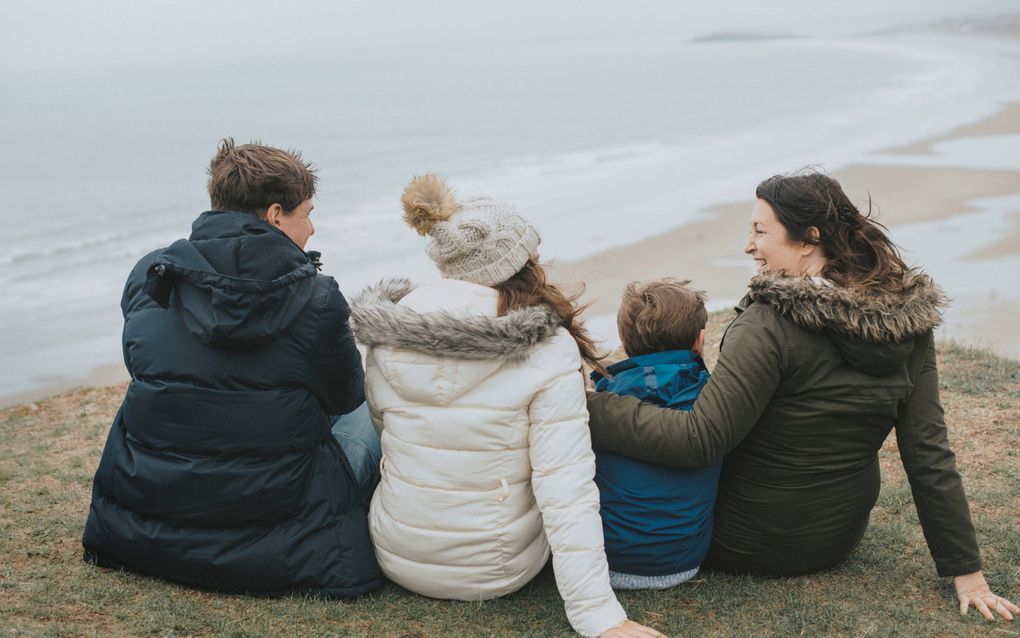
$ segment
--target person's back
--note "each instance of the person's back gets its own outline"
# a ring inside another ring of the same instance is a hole
[[[373,555],[357,481],[337,440],[330,435],[331,415],[349,412],[363,402],[363,371],[347,323],[348,307],[334,280],[317,272],[317,261],[302,249],[313,228],[307,220],[315,178],[297,156],[264,146],[223,144],[211,167],[210,191],[213,209],[196,219],[191,236],[144,257],[129,275],[122,302],[125,317],[124,356],[132,381],[111,430],[94,482],[93,499],[83,538],[86,559],[103,566],[121,567],[191,585],[229,591],[281,594],[297,590],[332,596],[352,596],[380,587],[382,579]],[[291,171],[293,179],[280,184],[261,173],[248,174],[237,166],[259,165],[252,159]],[[261,183],[272,205],[249,210]]]
[[[749,295],[738,307],[740,312],[722,345],[728,353],[741,347],[768,354],[766,333],[781,334],[782,369],[767,371],[780,381],[745,437],[728,453],[721,486],[726,495],[718,502],[716,544],[711,553],[712,566],[727,571],[796,575],[815,572],[844,560],[862,540],[882,484],[878,453],[897,421],[903,400],[917,385],[926,354],[933,341],[931,333],[910,336],[903,326],[922,325],[937,303],[938,293],[927,277],[917,277],[912,293],[883,297],[842,291],[828,283],[804,278],[759,275],[751,281]],[[925,445],[918,438],[902,441],[899,446],[906,463],[916,463],[929,472],[946,462],[944,456],[933,464],[915,450]],[[852,317],[865,312],[877,318],[868,325],[872,338],[865,339],[862,326],[853,326]],[[740,382],[761,386],[761,380],[746,374]]]
[[[353,301],[357,338],[368,346],[366,388],[373,415],[379,420],[384,456],[381,484],[371,504],[370,523],[379,561],[387,577],[414,592],[438,598],[481,600],[509,594],[530,581],[545,564],[550,552],[532,485],[533,427],[558,437],[578,429],[570,421],[546,427],[532,422],[533,399],[548,385],[572,374],[581,386],[576,345],[551,312],[513,312],[498,318],[496,290],[459,280],[447,279],[414,287],[398,281],[366,290]],[[558,463],[534,468],[551,473],[576,470],[572,464],[591,460],[565,450]],[[571,406],[557,405],[556,413],[586,428],[580,390]],[[559,507],[591,509],[597,500],[592,489],[591,504],[557,497]],[[436,335],[445,331],[454,338],[437,343]],[[403,335],[398,348],[393,337]]]
[[[605,544],[614,589],[662,589],[685,582],[695,575],[711,544],[712,513],[717,491],[721,462],[699,469],[680,470],[649,464],[596,448],[596,481],[600,494]],[[674,409],[689,410],[710,376],[700,356],[706,315],[702,296],[680,282],[668,279],[644,284],[632,283],[625,290],[618,316],[618,328],[625,350],[632,357],[608,367],[608,376],[592,373],[598,391],[637,397],[641,400]]]
[[[366,392],[375,425],[381,433],[383,456],[381,481],[372,501],[370,524],[380,566],[389,579],[410,590],[430,597],[478,601],[508,594],[521,588],[545,566],[551,553],[556,580],[570,624],[583,636],[661,636],[629,620],[610,587],[598,513],[598,492],[593,483],[594,461],[588,431],[580,353],[594,361],[594,345],[576,320],[579,309],[547,280],[535,257],[540,238],[533,226],[508,206],[481,197],[458,203],[441,179],[428,175],[412,180],[402,198],[408,224],[431,239],[428,250],[445,279],[414,288],[407,280],[391,280],[360,293],[352,303],[352,327],[367,350]]]

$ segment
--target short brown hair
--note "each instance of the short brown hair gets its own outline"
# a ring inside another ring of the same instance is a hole
[[[630,282],[625,289],[617,316],[618,332],[627,355],[631,357],[661,351],[691,349],[707,321],[704,292],[688,288],[690,281],[666,278],[650,282]]]
[[[255,142],[237,146],[231,137],[222,140],[208,168],[208,188],[212,210],[244,212],[262,216],[272,204],[279,203],[286,212],[292,211],[305,201],[315,195],[317,179],[314,166],[303,161],[299,152],[291,150],[284,151]]]

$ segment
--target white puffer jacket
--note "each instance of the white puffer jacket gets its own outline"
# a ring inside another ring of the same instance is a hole
[[[594,636],[625,621],[626,615],[610,587],[599,512],[599,495],[593,479],[595,468],[588,428],[585,396],[577,345],[550,310],[537,306],[497,317],[497,293],[493,288],[447,279],[414,290],[408,280],[392,280],[364,290],[352,303],[351,323],[357,337],[367,348],[366,396],[383,445],[382,478],[371,505],[370,528],[380,567],[391,580],[412,591],[435,598],[478,600],[502,596],[521,588],[541,570],[552,550],[556,580],[570,623],[579,634]]]

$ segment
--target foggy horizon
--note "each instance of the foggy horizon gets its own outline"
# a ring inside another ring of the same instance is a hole
[[[947,0],[892,3],[868,0],[851,5],[785,0],[763,4],[748,2],[694,8],[647,1],[629,2],[624,13],[616,3],[593,3],[571,0],[552,6],[530,2],[507,6],[480,5],[463,0],[448,0],[427,5],[403,0],[364,5],[327,3],[311,0],[283,5],[266,1],[205,3],[195,0],[138,4],[112,0],[82,4],[64,0],[43,4],[14,0],[0,6],[0,73],[140,67],[195,62],[278,59],[284,61],[360,51],[455,48],[478,46],[503,47],[593,39],[620,40],[635,38],[690,38],[723,32],[845,37],[899,25],[921,24],[947,18],[1017,12],[1020,7],[1008,0],[981,0],[965,5]]]

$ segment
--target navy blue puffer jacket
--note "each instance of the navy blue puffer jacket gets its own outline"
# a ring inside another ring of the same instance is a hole
[[[363,401],[363,367],[347,323],[349,308],[334,279],[317,273],[316,263],[276,228],[244,212],[206,212],[195,221],[191,237],[142,258],[128,278],[122,302],[125,319],[122,348],[132,382],[112,426],[95,478],[92,501],[83,538],[86,560],[210,589],[272,595],[304,590],[332,597],[354,596],[379,587],[382,581],[347,459],[331,433],[329,415],[349,412]]]

